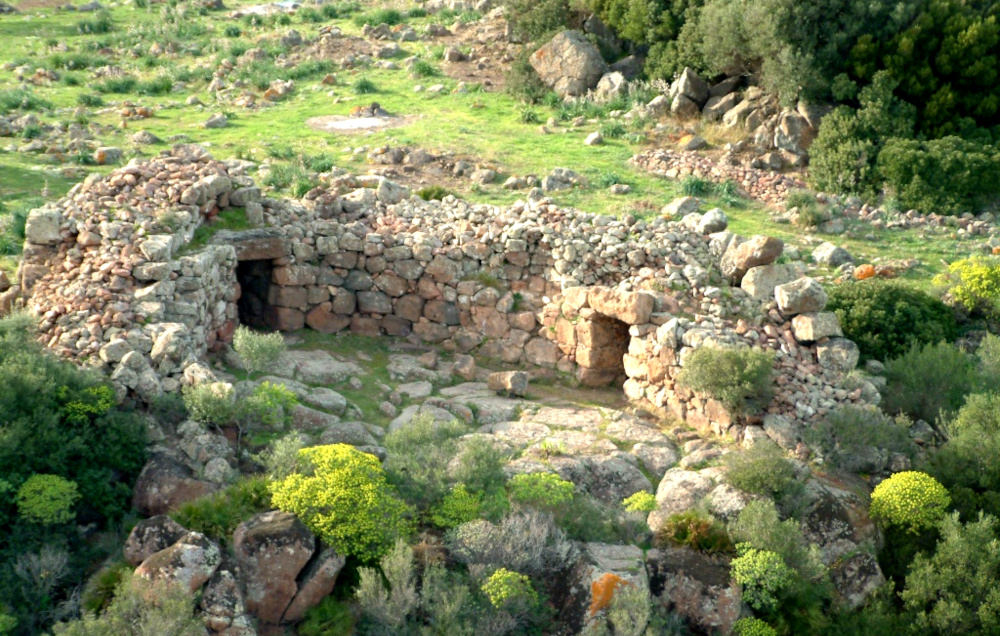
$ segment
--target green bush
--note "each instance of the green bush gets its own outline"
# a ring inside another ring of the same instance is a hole
[[[529,578],[525,575],[502,568],[499,568],[490,575],[480,588],[494,607],[506,610],[513,606],[534,607],[538,602],[538,596],[533,587]]]
[[[114,23],[109,12],[103,9],[97,13],[93,19],[78,21],[76,27],[78,32],[85,35],[90,34],[105,34],[111,32],[114,27]]]
[[[503,0],[504,15],[509,16],[510,25],[515,37],[525,42],[539,41],[559,30],[565,28],[570,14],[568,1],[564,0]]]
[[[646,491],[639,491],[628,497],[623,500],[622,504],[625,509],[630,512],[640,512],[647,513],[655,510],[658,506],[655,495]]]
[[[443,499],[440,505],[433,510],[430,516],[431,521],[440,528],[449,529],[479,518],[482,508],[482,497],[469,492],[463,484],[457,484]]]
[[[266,473],[270,479],[275,480],[283,479],[300,468],[299,463],[299,452],[305,445],[301,434],[294,432],[286,435],[269,443],[264,451],[253,456],[254,460],[263,465]]]
[[[658,545],[665,546],[685,546],[706,554],[723,553],[731,552],[734,547],[724,526],[710,515],[694,510],[683,512],[670,516],[657,533],[655,538]]]
[[[442,186],[436,185],[432,185],[430,186],[426,186],[420,189],[416,193],[423,201],[440,200],[444,200],[442,199],[452,193]]]
[[[919,347],[914,346],[905,354],[888,362],[886,366],[887,385],[883,395],[882,408],[889,414],[904,413],[914,419],[921,419],[932,423],[943,414],[953,413],[959,409],[968,393],[975,390],[978,380],[975,357],[946,342]]]
[[[355,619],[349,606],[331,596],[327,596],[317,605],[308,610],[304,620],[295,627],[299,636],[352,636],[355,632]]]
[[[774,552],[755,549],[746,544],[737,545],[740,555],[731,562],[731,573],[734,580],[742,586],[742,599],[753,609],[768,613],[777,611],[781,596],[785,594],[794,581],[793,573],[783,560],[780,555]]]
[[[94,614],[98,614],[104,611],[113,601],[115,592],[121,585],[123,581],[126,581],[132,577],[133,569],[126,563],[118,561],[103,567],[89,579],[83,589],[80,602],[84,611]]]
[[[412,529],[411,510],[394,492],[378,459],[343,443],[302,449],[299,456],[309,469],[308,474],[295,473],[271,485],[272,501],[277,508],[297,515],[311,530],[342,555],[353,555],[364,561],[373,561],[386,553],[397,539],[406,536]]]
[[[748,544],[758,549],[775,552],[781,555],[783,561],[796,572],[803,582],[810,584],[822,584],[828,574],[816,545],[807,545],[799,520],[791,518],[782,521],[773,501],[751,501],[740,513],[736,520],[729,525],[729,533],[733,540]]]
[[[506,70],[504,77],[504,89],[509,95],[526,103],[537,103],[548,93],[548,89],[530,63],[530,47],[526,47],[521,53],[517,55]]]
[[[55,625],[52,633],[56,636],[125,636],[138,633],[177,636],[203,636],[205,629],[202,618],[194,613],[196,597],[180,584],[161,581],[153,583],[141,577],[130,577],[123,581],[116,591],[114,599],[101,615],[86,614],[79,620]]]
[[[978,370],[980,378],[980,386],[987,391],[995,390],[996,387],[1000,387],[1000,337],[992,334],[987,334],[976,351],[976,356],[978,360]]]
[[[746,492],[780,498],[800,484],[796,479],[795,469],[782,450],[773,443],[763,441],[742,452],[738,451],[730,452],[725,456],[726,480],[735,487]]]
[[[1000,257],[980,256],[957,261],[950,264],[946,272],[935,278],[935,283],[945,286],[947,295],[953,302],[974,315],[981,315],[996,321],[1000,321]]]
[[[759,349],[701,347],[694,350],[685,361],[679,380],[681,384],[692,390],[717,400],[732,414],[737,417],[758,411],[770,401],[773,354]]]
[[[557,508],[572,501],[574,494],[575,487],[572,482],[566,481],[554,473],[543,472],[525,473],[514,475],[507,484],[512,501],[529,506],[545,509]]]
[[[409,616],[418,606],[419,596],[417,591],[413,551],[403,540],[397,540],[393,546],[380,560],[381,573],[371,568],[360,568],[360,581],[357,592],[358,605],[364,617],[387,633],[402,633]]]
[[[451,486],[447,470],[448,462],[457,454],[459,446],[458,438],[468,432],[467,426],[456,420],[446,423],[436,422],[426,415],[418,415],[409,423],[386,435],[383,442],[388,454],[385,466],[388,482],[394,486],[405,500],[423,513],[438,505]]]
[[[46,100],[38,96],[33,92],[22,89],[2,89],[0,92],[0,114],[7,114],[14,110],[33,111],[42,110],[51,108],[52,104]]]
[[[917,471],[904,471],[893,475],[878,485],[871,494],[870,516],[884,525],[899,526],[914,534],[933,527],[943,518],[950,503],[950,497],[946,489],[936,480],[928,474]]]
[[[917,450],[906,425],[886,416],[876,409],[853,406],[845,406],[829,414],[817,424],[806,429],[804,436],[805,442],[822,456],[825,466],[837,471],[871,474],[884,469],[892,454],[901,454],[913,459]]]
[[[996,518],[980,514],[978,520],[962,525],[957,513],[944,517],[939,526],[941,538],[933,554],[917,554],[906,577],[906,586],[900,595],[906,609],[913,618],[917,627],[935,634],[988,634],[1000,632],[1000,546],[997,539],[998,525]]]
[[[420,78],[434,77],[440,75],[441,73],[440,69],[425,60],[418,60],[413,63],[410,70],[413,77]]]
[[[377,93],[378,89],[377,85],[371,80],[365,77],[360,77],[352,84],[351,88],[352,92],[359,95]]]
[[[893,139],[887,140],[878,156],[877,169],[887,191],[898,199],[903,208],[912,208],[925,213],[956,215],[966,212],[977,212],[996,198],[995,184],[1000,180],[1000,150],[991,144],[966,140],[959,137],[951,136],[927,141]]]
[[[227,426],[235,420],[236,412],[236,404],[231,384],[218,382],[201,384],[184,388],[182,392],[185,406],[192,419],[202,423],[217,426]]]
[[[119,77],[109,77],[99,82],[92,84],[92,88],[100,93],[109,94],[125,94],[134,91],[138,85],[138,80],[131,76],[126,75]]]
[[[952,311],[941,301],[903,282],[873,278],[862,281],[841,283],[830,287],[827,309],[836,313],[845,336],[857,344],[863,359],[887,360],[903,355],[913,346],[953,340],[957,335],[957,326]]]
[[[947,488],[951,495],[954,509],[958,510],[966,521],[975,519],[978,511],[983,510],[995,516],[1000,515],[1000,464],[995,460],[1000,454],[1000,393],[971,395],[956,416],[946,424],[947,442],[928,458],[927,470]]]
[[[816,139],[810,148],[810,176],[813,187],[821,191],[854,194],[873,199],[879,192],[882,184],[877,167],[878,156],[885,142],[892,138],[912,138],[916,114],[913,106],[894,97],[893,92],[898,83],[882,71],[874,76],[871,83],[862,90],[859,99],[861,107],[856,110],[845,106],[839,107],[824,118]]]
[[[377,26],[383,23],[392,26],[399,24],[403,22],[403,14],[399,11],[395,9],[380,9],[370,13],[358,15],[353,18],[354,25],[361,27],[367,24],[373,26]]]
[[[738,636],[778,636],[777,631],[765,622],[756,618],[743,618],[735,622],[732,632]]]
[[[86,94],[80,94],[77,98],[77,103],[82,106],[89,107],[99,107],[104,105],[104,101],[100,95]]]
[[[268,480],[260,476],[243,478],[229,486],[223,491],[184,503],[171,515],[174,520],[189,530],[200,532],[223,544],[228,543],[237,526],[254,515],[272,509]]]
[[[74,507],[79,500],[80,495],[77,484],[57,475],[35,474],[28,478],[21,486],[17,493],[17,503],[20,516],[30,522],[45,525],[55,525],[68,523],[75,518]]]

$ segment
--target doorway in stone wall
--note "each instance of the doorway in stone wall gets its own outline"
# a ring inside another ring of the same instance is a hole
[[[237,271],[237,279],[241,288],[241,295],[237,304],[240,323],[253,328],[270,330],[271,326],[268,319],[269,297],[273,268],[273,262],[269,260],[247,260],[238,262]]]
[[[577,324],[576,333],[578,341],[576,356],[578,367],[577,377],[584,386],[609,386],[622,387],[627,378],[624,366],[624,358],[628,351],[630,339],[629,325],[615,318],[599,314],[595,313]]]

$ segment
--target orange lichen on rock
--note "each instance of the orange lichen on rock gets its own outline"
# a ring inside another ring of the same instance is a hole
[[[610,572],[605,574],[591,584],[591,594],[590,617],[595,615],[609,606],[617,588],[631,584],[619,576]]]
[[[863,280],[874,277],[876,273],[873,265],[869,264],[863,264],[856,268],[854,273],[854,277],[858,280]]]

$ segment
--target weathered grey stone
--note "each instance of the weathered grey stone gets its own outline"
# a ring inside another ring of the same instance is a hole
[[[786,316],[809,312],[821,312],[825,307],[829,296],[820,283],[810,277],[804,277],[797,280],[775,287],[775,298],[777,302],[779,311]]]
[[[532,54],[529,61],[542,80],[562,97],[583,95],[596,85],[606,70],[607,66],[596,47],[579,31],[563,31],[554,36],[550,41]]]

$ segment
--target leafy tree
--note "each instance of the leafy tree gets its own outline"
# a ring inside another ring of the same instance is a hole
[[[895,196],[904,208],[913,208],[925,213],[955,215],[967,212],[976,212],[996,197],[995,185],[1000,179],[1000,151],[993,144],[966,140],[956,136],[949,136],[939,139],[923,141],[894,138],[887,140],[877,159],[877,169],[888,193]]]
[[[906,578],[906,586],[901,594],[906,610],[914,617],[916,625],[937,634],[1000,634],[1000,541],[997,537],[998,524],[995,517],[980,514],[978,520],[962,525],[957,512],[943,518],[940,524],[941,539],[932,555],[917,554]]]
[[[233,347],[250,376],[265,370],[276,361],[287,348],[282,335],[278,333],[265,334],[256,332],[244,326],[236,328],[233,339]]]
[[[1000,122],[1000,85],[997,81],[1000,56],[1000,26],[997,22],[998,10],[996,3],[961,0],[926,0],[903,3],[894,10],[893,25],[896,30],[888,38],[869,33],[858,38],[849,55],[851,74],[862,81],[872,80],[879,69],[884,69],[898,84],[899,97],[920,107],[917,130],[932,138],[965,133],[976,127],[992,127]]]
[[[881,186],[877,166],[878,157],[885,142],[893,137],[912,138],[917,109],[893,95],[898,83],[888,72],[875,73],[870,84],[860,91],[858,110],[841,105],[824,119],[816,139],[810,149],[810,176],[815,188],[825,191],[855,194],[874,198]]]

